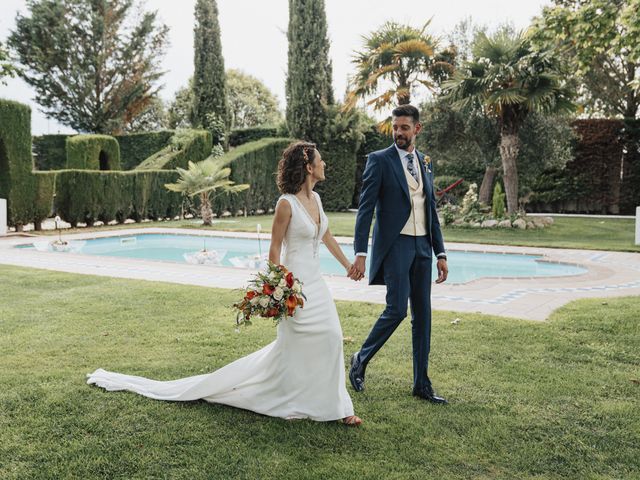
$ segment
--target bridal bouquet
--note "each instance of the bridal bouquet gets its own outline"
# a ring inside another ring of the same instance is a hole
[[[302,291],[302,283],[290,272],[283,266],[268,262],[266,271],[258,272],[250,282],[241,301],[234,303],[233,307],[238,310],[236,321],[238,326],[243,323],[250,324],[250,319],[256,315],[274,319],[276,324],[287,316],[292,316],[298,306],[302,308],[306,299]]]

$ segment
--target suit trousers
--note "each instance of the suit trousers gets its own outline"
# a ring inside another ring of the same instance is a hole
[[[407,315],[407,306],[410,302],[412,318],[412,333],[414,389],[421,389],[429,384],[428,373],[428,358],[430,350],[431,322],[431,302],[432,248],[429,236],[415,236],[399,235],[388,251],[383,261],[384,281],[387,289],[386,300],[386,308],[376,322],[358,354],[358,361],[365,367],[377,352],[381,348]]]

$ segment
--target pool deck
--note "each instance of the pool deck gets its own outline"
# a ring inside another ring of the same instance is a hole
[[[640,253],[581,250],[454,243],[447,243],[447,250],[542,255],[546,261],[576,264],[587,268],[589,272],[579,275],[560,277],[516,278],[484,278],[461,284],[434,284],[432,290],[432,305],[434,309],[461,312],[475,312],[531,320],[546,320],[554,310],[575,299],[595,297],[599,298],[634,295],[640,295]],[[218,267],[111,257],[53,253],[12,248],[16,245],[32,243],[34,239],[55,239],[56,235],[31,237],[10,236],[0,238],[0,264],[93,275],[223,288],[244,288],[251,271],[229,267]],[[325,275],[326,280],[335,299],[361,301],[385,304],[385,288],[380,286],[368,286],[365,281],[355,282],[341,276]],[[168,228],[130,228],[132,229],[82,233],[63,236],[67,240],[115,236],[129,236],[145,233],[197,235],[255,239],[256,233],[202,231]],[[337,237],[340,243],[351,244],[353,238]],[[262,239],[268,238],[269,234],[261,234]]]

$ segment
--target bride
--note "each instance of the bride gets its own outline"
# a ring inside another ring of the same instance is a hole
[[[328,228],[328,218],[324,213],[319,195],[313,189],[316,183],[325,179],[324,173],[325,163],[313,143],[295,142],[286,149],[278,166],[278,187],[282,194],[276,205],[269,258],[271,262],[284,265],[300,279],[307,299],[303,308],[298,308],[293,317],[288,317],[278,324],[276,341],[211,373],[169,381],[161,381],[106,371],[99,369],[88,375],[87,383],[97,385],[111,391],[128,390],[157,400],[180,401],[203,400],[249,410],[265,415],[290,419],[306,418],[317,421],[339,420],[346,425],[357,426],[363,421],[354,414],[352,402],[346,389],[342,332],[334,302],[320,272],[319,247],[321,239],[332,254],[344,267],[351,278],[358,279],[358,274],[345,256]]]

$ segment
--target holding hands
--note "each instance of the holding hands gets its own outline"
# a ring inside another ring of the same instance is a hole
[[[362,256],[357,256],[353,264],[351,264],[347,270],[347,274],[349,278],[355,281],[359,281],[363,278],[365,273],[366,267],[365,261],[366,257]]]

